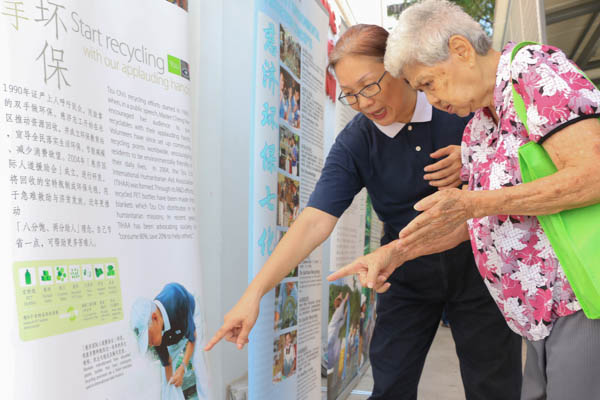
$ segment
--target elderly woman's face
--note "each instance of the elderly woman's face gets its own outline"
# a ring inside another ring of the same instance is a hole
[[[408,122],[412,116],[416,99],[416,92],[402,79],[394,79],[388,72],[379,83],[381,91],[373,97],[368,98],[358,95],[358,102],[350,106],[355,110],[361,112],[368,118],[381,125],[389,125],[395,122]],[[364,56],[346,56],[337,63],[335,70],[343,94],[355,94],[359,92],[366,86],[377,82],[385,71],[383,64],[374,57]]]
[[[403,70],[403,74],[410,83],[412,87],[425,93],[431,105],[443,111],[464,117],[486,105],[487,87],[481,78],[481,74],[475,63],[451,52],[449,59],[443,62],[430,66],[419,64],[413,64],[406,66]]]

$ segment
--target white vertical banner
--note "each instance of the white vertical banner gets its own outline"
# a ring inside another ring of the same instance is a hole
[[[320,174],[323,162],[323,142],[326,52],[327,48],[327,16],[319,1],[264,0],[257,2],[256,11],[254,117],[252,140],[249,224],[249,278],[253,278],[273,251],[276,244],[294,222],[306,204]],[[251,335],[249,347],[249,399],[312,399],[320,397],[320,365],[321,249],[317,249],[288,275],[274,290],[263,298],[259,317]]]
[[[189,60],[187,1],[142,0],[81,2],[72,0],[3,1],[0,22],[4,55],[0,68],[0,87],[2,107],[0,143],[4,154],[1,170],[4,222],[2,252],[10,288],[5,294],[5,342],[14,352],[6,363],[14,372],[14,397],[21,399],[114,399],[205,398],[207,379],[201,348],[203,340],[201,273],[198,251],[191,123]],[[164,360],[168,362],[175,376],[185,369],[177,385],[166,385]],[[188,364],[180,369],[186,349],[194,349]],[[149,307],[143,310],[132,308],[138,299]],[[139,347],[148,342],[151,348],[141,357]],[[151,332],[149,341],[143,332]]]

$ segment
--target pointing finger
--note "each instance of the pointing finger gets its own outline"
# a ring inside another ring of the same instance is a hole
[[[359,261],[352,263],[345,266],[333,273],[328,276],[327,280],[331,282],[339,279],[343,277],[349,276],[355,274],[359,272],[361,267],[363,264]]]
[[[210,351],[230,330],[227,323],[225,323],[215,334],[204,348],[205,351]]]

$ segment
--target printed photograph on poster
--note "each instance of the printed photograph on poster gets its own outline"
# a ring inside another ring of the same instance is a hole
[[[374,291],[367,288],[361,288],[360,319],[360,331],[358,363],[359,367],[366,361],[368,360],[370,343],[375,324],[376,316],[376,294]]]
[[[367,195],[367,200],[365,220],[365,231],[364,250],[364,254],[369,254],[371,251],[370,245],[371,241],[371,236],[372,216],[373,212],[371,204],[370,196]]]
[[[285,281],[285,282],[278,284],[275,289],[275,300],[274,323],[274,328],[282,330],[297,325],[298,315],[298,290],[297,281]]]
[[[294,277],[297,278],[298,276],[298,266],[296,266],[286,277],[286,278],[290,278]]]
[[[280,124],[284,121],[292,127],[298,129],[300,128],[300,119],[301,115],[300,110],[301,95],[300,90],[300,85],[290,73],[282,67],[280,67],[280,101],[279,110]]]
[[[198,343],[202,340],[202,320],[196,298],[182,285],[178,283],[168,283],[152,300],[148,297],[138,297],[133,304],[130,311],[130,325],[140,354],[159,366],[161,371],[161,399],[206,399],[208,391],[207,382],[207,376],[202,348]]]
[[[299,166],[300,158],[299,160],[300,139],[299,135],[293,133],[284,125],[279,125],[279,168],[291,175],[295,176],[299,176],[300,167]]]
[[[273,365],[273,383],[279,382],[294,375],[296,371],[297,353],[297,331],[295,330],[283,334],[276,338],[273,346],[274,350]]]
[[[282,63],[299,79],[301,79],[301,46],[286,29],[280,24],[280,58]]]
[[[361,290],[355,277],[349,277],[329,284],[329,312],[327,352],[328,398],[336,398],[339,393],[358,372],[359,366],[360,318]]]
[[[277,225],[284,227],[290,227],[297,217],[299,213],[299,188],[300,182],[296,180],[287,177],[280,173],[278,173],[278,193],[277,197],[278,201],[277,216]]]

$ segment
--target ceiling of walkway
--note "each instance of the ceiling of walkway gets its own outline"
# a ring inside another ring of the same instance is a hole
[[[565,53],[579,65],[598,86],[600,81],[600,0],[544,0],[544,5],[546,17],[546,34],[548,44],[561,48]]]

